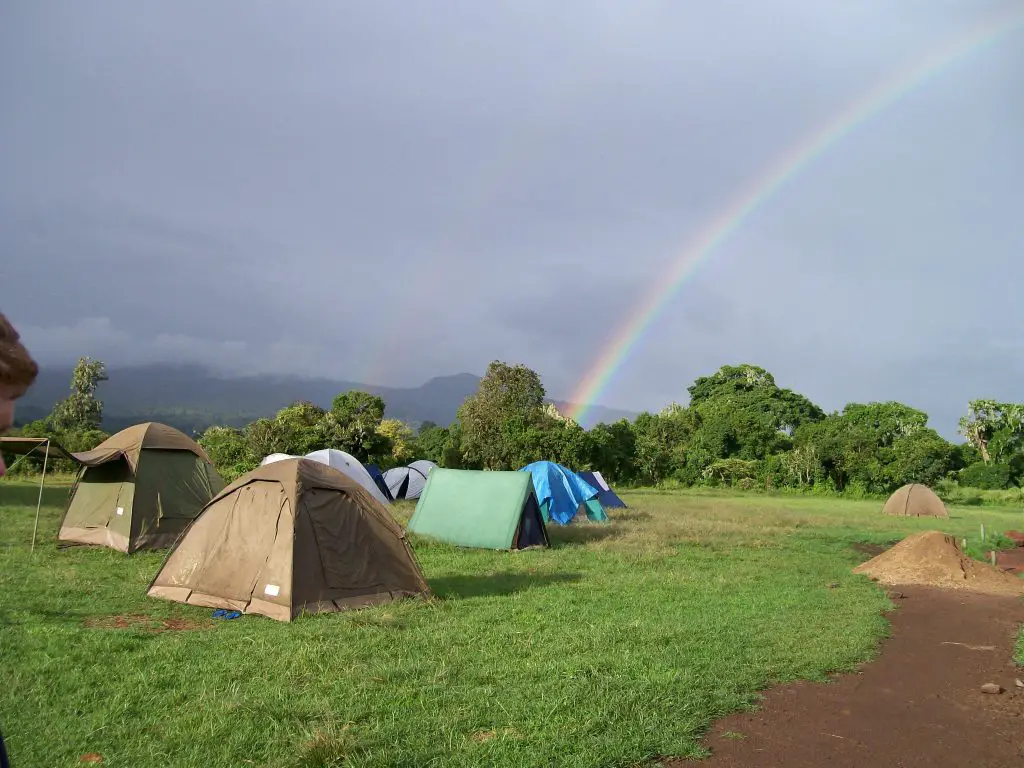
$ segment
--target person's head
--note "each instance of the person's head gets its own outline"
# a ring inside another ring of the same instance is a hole
[[[13,425],[15,401],[24,394],[34,381],[38,373],[37,365],[21,342],[17,332],[2,313],[0,313],[0,434],[6,433]],[[6,472],[1,455],[0,456],[0,477]]]

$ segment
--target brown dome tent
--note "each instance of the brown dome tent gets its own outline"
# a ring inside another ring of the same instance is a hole
[[[890,515],[924,517],[949,517],[948,511],[939,497],[927,486],[919,484],[909,484],[902,487],[892,494],[885,504],[883,512]]]
[[[204,506],[224,485],[205,452],[196,442],[170,426],[150,422],[130,427],[112,436],[91,451],[70,454],[81,467],[57,536],[60,541],[104,546],[126,552],[170,546]]]
[[[261,614],[280,621],[290,621],[302,613],[331,612],[387,602],[402,597],[430,593],[400,526],[362,486],[338,470],[306,458],[292,458],[263,465],[235,481],[210,502],[177,543],[148,589],[149,596],[195,605]]]

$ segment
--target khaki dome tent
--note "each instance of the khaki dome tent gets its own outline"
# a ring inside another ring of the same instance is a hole
[[[211,501],[179,540],[148,589],[149,596],[190,604],[259,614],[288,622],[301,613],[329,612],[387,602],[401,597],[430,594],[400,526],[366,490],[342,472],[307,458],[294,458],[263,465],[235,481]]]
[[[126,553],[170,546],[204,506],[224,485],[205,452],[196,442],[170,426],[150,422],[130,427],[110,437],[93,450],[71,454],[82,467],[72,490],[58,536],[59,541],[106,546]]]
[[[892,494],[884,506],[883,512],[890,515],[924,517],[949,517],[948,511],[939,497],[927,486],[919,484],[909,484],[902,487]]]
[[[379,502],[385,506],[390,506],[390,501],[377,485],[373,478],[363,464],[349,453],[336,449],[322,449],[308,453],[303,457],[331,467],[340,471],[358,483],[365,489]],[[283,453],[275,453],[267,456],[262,460],[261,465],[270,464],[279,461],[301,457]]]

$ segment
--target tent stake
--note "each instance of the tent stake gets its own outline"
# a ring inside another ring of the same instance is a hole
[[[50,441],[46,441],[46,451],[44,457],[44,463],[37,502],[37,506],[30,552],[34,552],[36,540],[39,518],[46,473],[47,469]]]

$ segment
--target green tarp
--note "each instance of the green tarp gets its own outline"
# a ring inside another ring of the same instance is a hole
[[[515,472],[456,470],[436,468],[431,471],[415,511],[407,526],[409,531],[460,546],[504,550],[548,545],[547,533],[533,489],[530,473]]]
[[[577,515],[585,515],[587,519],[593,522],[609,522],[609,518],[603,507],[596,497],[585,501],[580,504],[577,510]],[[549,502],[545,501],[540,507],[541,513],[546,524],[550,521],[549,506]]]

